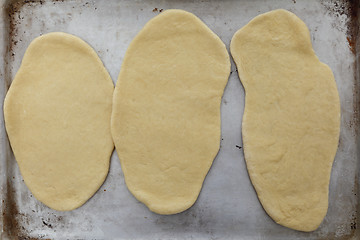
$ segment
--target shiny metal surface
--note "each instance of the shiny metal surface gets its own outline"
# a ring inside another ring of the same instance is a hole
[[[248,177],[242,149],[241,134],[241,124],[244,105],[244,91],[239,80],[234,63],[232,61],[232,72],[222,100],[222,135],[221,148],[206,179],[201,193],[195,205],[185,212],[169,216],[161,216],[151,212],[134,198],[127,189],[116,152],[112,155],[110,172],[104,184],[94,196],[83,206],[71,212],[59,212],[48,208],[35,199],[24,184],[6,136],[2,112],[0,116],[0,196],[1,212],[0,217],[1,235],[2,239],[76,239],[253,239],[358,239],[360,235],[356,228],[359,204],[358,190],[359,176],[359,72],[356,49],[358,22],[357,15],[358,1],[313,1],[269,0],[259,1],[245,0],[239,1],[233,0],[215,1],[165,0],[133,1],[129,0],[85,1],[66,0],[58,1],[39,0],[31,1],[12,1],[0,0],[1,7],[0,20],[0,97],[1,109],[5,94],[20,65],[24,52],[33,38],[45,33],[55,31],[64,31],[80,37],[90,44],[97,52],[115,83],[127,47],[133,38],[148,20],[167,9],[178,8],[192,12],[205,22],[224,42],[228,47],[233,34],[255,16],[273,9],[282,8],[292,11],[305,21],[310,30],[314,49],[320,60],[330,66],[334,73],[341,99],[341,133],[339,146],[332,170],[329,200],[329,209],[325,219],[318,230],[308,233],[291,230],[276,224],[263,210]]]

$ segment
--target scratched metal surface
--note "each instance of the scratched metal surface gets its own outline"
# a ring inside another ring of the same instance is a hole
[[[320,60],[329,65],[334,73],[340,95],[342,117],[340,143],[332,171],[328,214],[317,231],[306,233],[291,230],[276,224],[267,215],[260,204],[248,176],[241,147],[241,123],[244,105],[244,92],[237,75],[235,66],[232,61],[232,72],[222,100],[222,135],[221,148],[205,181],[199,198],[193,207],[182,213],[170,216],[163,216],[152,213],[132,196],[127,189],[116,152],[112,155],[110,171],[106,181],[96,194],[83,206],[71,212],[59,212],[48,208],[35,199],[24,183],[8,142],[4,128],[2,112],[0,116],[0,196],[1,212],[0,217],[1,235],[2,239],[65,239],[113,239],[169,239],[174,238],[187,239],[356,239],[360,236],[356,229],[358,202],[359,161],[358,127],[359,79],[356,50],[358,1],[308,1],[274,0],[254,1],[250,0],[198,1],[153,0],[147,1],[116,0],[100,1],[73,0],[51,1],[12,1],[0,0],[1,5],[0,22],[0,89],[1,109],[5,94],[20,65],[24,52],[32,39],[42,34],[53,31],[64,31],[78,36],[86,41],[96,50],[115,82],[127,47],[132,39],[148,20],[157,15],[160,11],[172,8],[185,9],[197,15],[221,38],[228,47],[233,34],[256,15],[273,9],[282,8],[292,11],[305,21],[310,30],[314,49]]]

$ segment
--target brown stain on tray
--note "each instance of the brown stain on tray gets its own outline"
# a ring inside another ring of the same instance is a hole
[[[6,195],[4,203],[5,207],[3,209],[3,225],[4,231],[7,235],[9,237],[12,239],[16,238],[17,239],[31,239],[28,237],[28,233],[25,229],[19,222],[19,218],[23,218],[25,216],[19,212],[18,207],[16,203],[15,196],[16,192],[12,185],[11,181],[9,179],[6,184]]]
[[[355,54],[356,52],[356,48],[358,35],[359,27],[359,20],[358,16],[359,6],[359,0],[352,0],[350,1],[349,2],[348,13],[349,23],[348,21],[347,40],[348,40],[351,51]]]
[[[25,235],[29,235],[25,232],[25,228],[20,225],[19,219],[20,215],[16,201],[16,192],[14,188],[13,189],[12,179],[8,178],[6,184],[6,192],[3,203],[2,212],[3,229],[5,236],[11,239],[30,239]],[[14,59],[14,55],[13,49],[17,42],[14,41],[14,38],[17,34],[16,25],[16,21],[14,15],[25,3],[26,5],[25,1],[7,1],[4,5],[5,17],[7,17],[7,20],[5,24],[5,33],[8,37],[5,41],[5,47],[6,51],[4,61],[5,59],[5,69],[4,73],[6,88],[10,87],[11,79],[11,74],[9,64],[10,59]],[[6,160],[8,161],[7,165],[9,165],[9,161],[13,160],[8,156]]]
[[[346,127],[353,129],[356,139],[358,148],[357,157],[360,153],[360,139],[359,135],[360,119],[360,98],[359,94],[360,80],[359,58],[357,52],[359,48],[360,42],[358,41],[359,33],[359,6],[360,8],[359,0],[338,0],[334,1],[330,0],[331,1],[323,1],[323,3],[330,3],[330,7],[324,4],[329,13],[334,16],[334,14],[337,18],[342,15],[346,15],[346,37],[349,47],[351,51],[355,56],[354,67],[354,76],[353,83],[354,81],[353,94],[353,116],[351,120],[347,123]],[[360,236],[357,230],[357,222],[359,217],[360,209],[359,200],[358,200],[356,204],[355,210],[350,219],[349,226],[349,234],[340,237],[330,236],[329,235],[330,239],[355,239]],[[359,186],[358,175],[356,174],[354,178],[354,186],[353,193],[355,198],[359,199],[358,193]],[[359,163],[356,167],[359,173],[360,168]]]
[[[6,193],[2,202],[3,203],[1,217],[3,225],[3,229],[5,236],[11,239],[30,240],[45,239],[47,238],[39,238],[29,237],[30,233],[22,224],[36,219],[31,219],[31,217],[20,212],[16,199],[16,191],[11,181],[15,178],[13,177],[7,179],[6,186]],[[18,33],[17,30],[17,25],[23,20],[20,18],[15,18],[23,6],[31,4],[32,5],[39,4],[41,5],[46,1],[42,0],[9,0],[5,2],[3,10],[7,19],[5,23],[5,30],[3,34],[5,34],[9,37],[5,40],[5,47],[6,51],[4,60],[5,66],[4,77],[7,90],[11,83],[11,70],[9,67],[9,61],[15,58],[14,48],[18,42],[16,39]],[[60,2],[64,2],[64,0],[52,0],[53,3]],[[8,157],[6,161],[12,161],[15,159]],[[45,226],[53,226],[46,222]],[[62,222],[62,216],[57,219]]]
[[[350,48],[354,55],[355,53],[356,55],[356,49],[359,26],[358,25],[359,18],[358,17],[359,5],[359,1],[357,0],[350,0],[348,4],[347,15],[349,20],[347,25],[347,39]]]
[[[17,36],[17,30],[16,26],[20,23],[22,19],[18,18],[15,17],[17,13],[21,10],[23,6],[28,5],[42,5],[46,2],[53,2],[54,4],[57,2],[63,2],[66,0],[53,0],[49,1],[41,0],[8,0],[5,4],[5,12],[8,19],[9,20],[7,28],[8,28],[9,42],[7,49],[11,56],[14,57],[13,47],[14,49],[14,47],[18,42],[13,39]]]
[[[341,22],[340,16],[345,15],[346,17],[346,38],[348,42],[350,50],[355,54],[356,52],[357,40],[359,25],[359,18],[358,14],[359,8],[359,0],[324,0],[320,3],[325,7],[329,14],[338,18]]]
[[[359,48],[360,44],[358,40],[359,36],[359,13],[360,1],[358,0],[341,1],[341,0],[334,1],[330,0],[331,1],[324,1],[322,2],[325,7],[330,15],[334,16],[341,21],[340,16],[345,14],[346,18],[346,32],[345,32],[349,47],[355,58],[353,69],[354,69],[354,77],[353,81],[354,85],[353,90],[353,116],[350,120],[345,126],[353,130],[356,138],[357,143],[357,156],[360,156],[360,138],[359,134],[360,120],[360,95],[359,97],[360,91],[359,92],[360,84],[360,72],[359,65],[360,67],[359,57],[357,52]],[[350,216],[349,221],[349,234],[336,239],[355,239],[359,237],[359,233],[357,223],[359,218],[360,208],[359,201],[358,199],[355,209],[354,213]],[[358,174],[356,174],[354,178],[354,188],[352,192],[354,194],[355,198],[359,199],[359,195],[358,193],[359,187],[359,183]],[[358,173],[360,170],[360,165],[358,162],[357,169]],[[330,239],[335,239],[335,237],[336,236],[330,236],[329,235]]]

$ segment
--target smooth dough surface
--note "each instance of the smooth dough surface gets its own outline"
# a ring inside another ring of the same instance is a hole
[[[168,10],[149,21],[134,39],[127,50],[117,82],[114,95],[112,122],[112,134],[128,188],[135,197],[146,205],[150,210],[160,214],[174,214],[185,210],[193,205],[198,196],[207,173],[219,149],[220,141],[220,107],[222,94],[230,73],[230,61],[225,45],[202,21],[192,14],[181,10]]]
[[[101,186],[107,175],[109,167],[109,159],[114,147],[111,135],[110,124],[112,105],[112,97],[114,88],[111,78],[96,53],[89,45],[79,38],[69,34],[57,32],[44,35],[35,39],[29,46],[23,58],[21,66],[6,96],[4,110],[6,128],[13,151],[23,177],[26,184],[36,198],[51,208],[62,211],[75,209],[85,203],[97,190]]]
[[[303,231],[313,231],[319,226],[326,214],[328,206],[328,192],[331,168],[338,145],[340,120],[340,105],[336,84],[331,70],[327,65],[319,61],[312,48],[309,31],[304,23],[294,14],[284,10],[276,10],[261,15],[255,18],[235,34],[231,42],[231,53],[237,65],[240,79],[246,92],[242,130],[245,158],[249,174],[258,196],[266,212],[278,223],[287,227]]]

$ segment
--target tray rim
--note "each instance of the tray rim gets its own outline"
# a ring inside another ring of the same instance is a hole
[[[5,56],[0,59],[0,81],[3,81],[0,87],[0,94],[2,90],[5,96],[11,81],[9,78],[9,73],[7,69],[9,64],[7,60],[11,58],[11,51],[14,43],[11,40],[14,28],[14,24],[10,12],[18,11],[26,4],[32,3],[41,4],[48,0],[0,0],[0,6],[1,10],[0,15],[0,28],[3,34],[0,34],[0,40],[3,41],[4,45],[0,47],[0,55]],[[6,199],[5,205],[3,201],[0,207],[1,211],[0,218],[0,239],[2,238],[13,237],[11,228],[17,224],[15,219],[9,221],[10,217],[7,216],[15,213],[8,209],[6,203],[14,200],[9,195],[9,191],[11,185],[7,178],[8,172],[7,160],[3,161],[0,159],[0,163],[5,164],[0,169],[0,200]],[[359,34],[360,20],[358,16],[360,13],[360,0],[334,0],[341,2],[349,2],[352,6],[352,18],[349,24],[348,37],[349,44],[355,56],[354,69],[354,84],[355,88],[360,88],[360,55],[358,52],[360,48]],[[357,162],[357,175],[354,181],[355,191],[357,192],[358,202],[356,207],[357,211],[357,220],[355,220],[355,229],[353,229],[352,234],[345,236],[347,238],[335,238],[338,239],[358,239],[360,235],[359,225],[356,229],[356,224],[360,218],[360,195],[359,191],[360,183],[360,134],[357,132],[360,127],[360,91],[353,94],[357,97],[354,97],[354,127],[356,128],[357,150],[358,161]],[[0,123],[2,124],[4,120],[3,111],[2,112],[4,98],[1,98],[1,106]],[[4,137],[7,141],[7,135],[5,129],[0,127],[0,137]],[[68,0],[51,0],[54,2],[65,2]],[[9,144],[8,144],[7,148],[11,148]],[[4,156],[0,154],[0,157]]]

